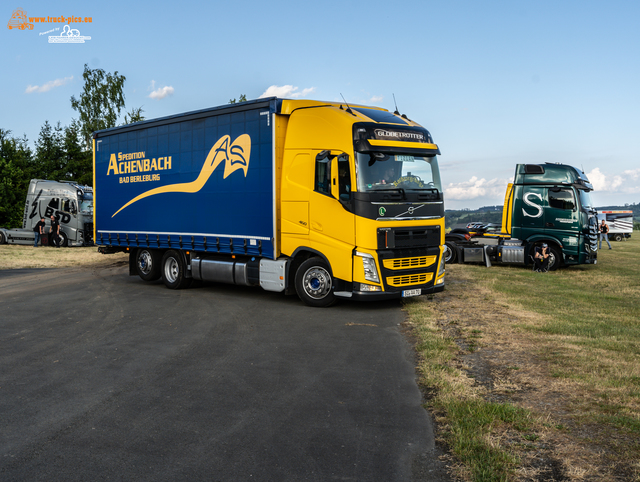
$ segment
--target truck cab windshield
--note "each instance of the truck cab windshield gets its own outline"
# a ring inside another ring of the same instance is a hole
[[[582,189],[578,189],[579,196],[582,209],[586,210],[593,209],[593,204],[591,200],[590,193],[590,192]]]
[[[93,197],[92,193],[83,193],[79,200],[80,204],[80,212],[83,214],[93,214]]]
[[[392,154],[377,152],[356,152],[356,171],[358,192],[366,192],[392,190],[397,189],[438,192],[442,191],[437,160],[437,156],[425,157],[403,154]]]

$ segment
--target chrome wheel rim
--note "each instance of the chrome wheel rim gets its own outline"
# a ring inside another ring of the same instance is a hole
[[[331,277],[327,270],[321,267],[312,267],[305,272],[303,279],[303,288],[305,292],[309,297],[317,300],[322,299],[330,293],[331,289]]]
[[[445,263],[446,263],[450,261],[452,256],[452,252],[448,245],[445,244],[444,249],[444,255]]]
[[[138,258],[138,265],[140,272],[146,275],[150,273],[152,269],[152,257],[148,251],[143,251]]]
[[[179,268],[178,261],[174,258],[169,258],[165,264],[165,277],[169,283],[175,283],[178,278]]]

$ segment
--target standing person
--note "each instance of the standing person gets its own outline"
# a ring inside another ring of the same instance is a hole
[[[602,219],[602,221],[599,227],[600,234],[599,241],[599,249],[602,249],[602,244],[603,238],[607,243],[610,249],[612,249],[611,245],[609,241],[608,236],[609,228],[605,221],[605,219]]]
[[[38,244],[41,238],[41,237],[44,233],[45,222],[45,218],[41,217],[40,221],[35,225],[34,230],[34,247],[38,247]]]
[[[55,243],[55,247],[58,248],[60,247],[59,240],[59,234],[60,226],[56,219],[54,215],[51,215],[51,228],[50,232],[51,242],[52,247]]]
[[[549,260],[549,251],[548,244],[544,243],[542,245],[535,248],[534,259],[534,270],[537,272],[545,272],[548,270]]]

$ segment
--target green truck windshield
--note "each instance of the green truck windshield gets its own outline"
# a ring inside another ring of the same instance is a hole
[[[402,154],[391,154],[376,152],[364,153],[356,152],[356,171],[358,192],[366,192],[387,190],[400,188],[406,190],[429,191],[442,191],[437,160],[437,156],[429,157],[424,157]]]
[[[591,209],[594,207],[592,202],[591,200],[590,193],[591,192],[580,189],[578,189],[579,196],[582,209]]]

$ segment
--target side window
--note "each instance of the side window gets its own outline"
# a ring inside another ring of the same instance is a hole
[[[69,199],[64,199],[62,203],[62,211],[66,212],[70,212],[71,210],[70,202]]]
[[[573,192],[571,189],[561,188],[550,188],[548,196],[549,202],[549,206],[553,208],[567,210],[574,210],[576,205],[574,198]]]
[[[339,190],[339,194],[340,200],[344,201],[348,201],[351,197],[351,179],[349,161],[348,156],[342,154],[338,159],[338,168]]]
[[[323,194],[331,196],[331,161],[329,151],[322,151],[316,156],[315,177],[315,181],[314,190]]]

